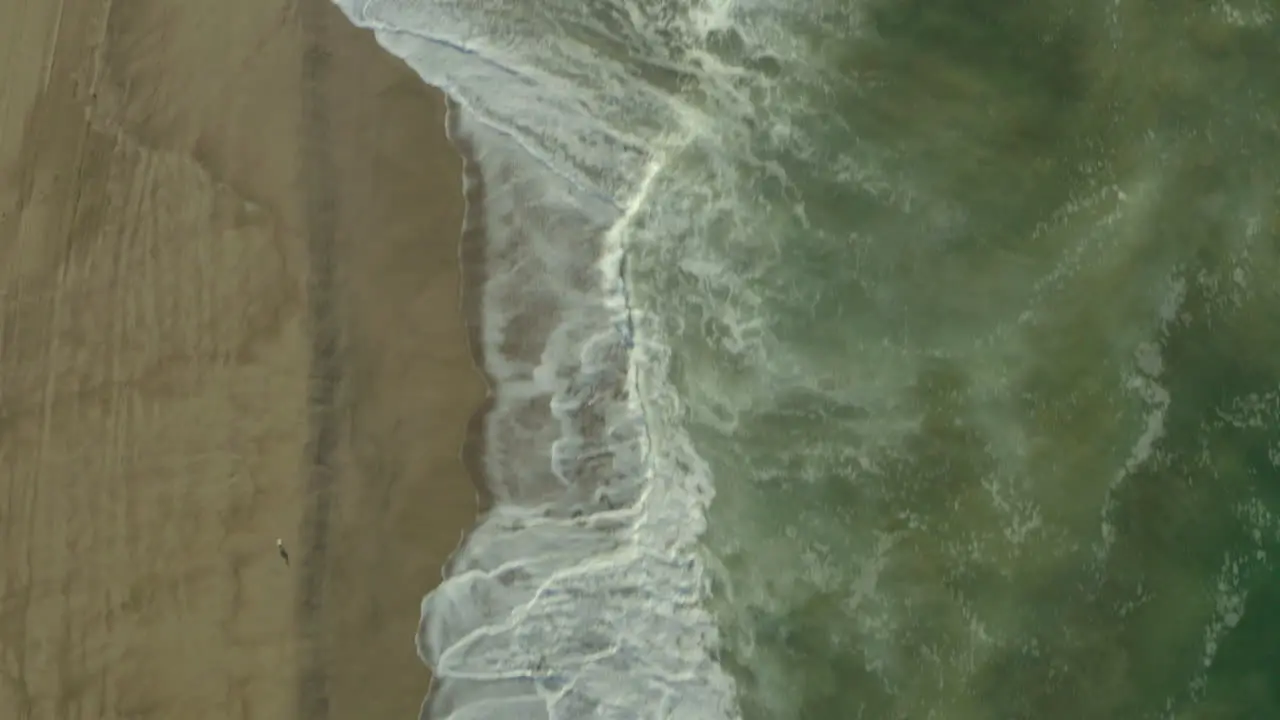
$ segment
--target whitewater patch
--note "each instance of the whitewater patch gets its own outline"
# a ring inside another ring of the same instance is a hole
[[[444,583],[423,601],[419,651],[435,671],[438,688],[424,710],[425,717],[537,717],[530,708],[544,708],[547,718],[612,717],[732,718],[732,684],[713,661],[716,627],[702,605],[706,589],[695,545],[712,492],[707,471],[671,419],[679,414],[679,401],[665,384],[666,350],[654,325],[630,313],[624,280],[626,212],[610,220],[610,210],[577,196],[500,135],[455,122],[454,131],[464,135],[485,182],[486,280],[482,296],[485,370],[494,378],[494,406],[485,421],[485,477],[496,503],[451,560]]]

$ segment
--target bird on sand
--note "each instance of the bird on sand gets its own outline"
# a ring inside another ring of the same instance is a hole
[[[278,538],[277,539],[276,543],[279,554],[288,567],[290,564],[290,560],[288,552],[283,543],[282,539]]]

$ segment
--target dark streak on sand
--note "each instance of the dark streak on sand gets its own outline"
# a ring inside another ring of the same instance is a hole
[[[295,7],[302,29],[305,46],[302,62],[302,113],[299,130],[301,179],[300,186],[305,195],[303,227],[307,237],[309,272],[307,292],[311,342],[309,389],[309,435],[304,466],[307,503],[303,511],[298,577],[300,605],[297,618],[300,636],[298,717],[308,720],[323,720],[329,716],[329,704],[324,601],[328,571],[327,554],[335,480],[333,456],[338,438],[337,395],[341,372],[337,319],[334,306],[334,260],[338,217],[330,142],[330,127],[326,93],[330,69],[325,3],[330,0],[300,0]]]

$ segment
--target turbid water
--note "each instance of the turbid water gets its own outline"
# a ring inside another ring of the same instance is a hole
[[[398,2],[374,0],[347,10],[456,100],[452,131],[468,151],[473,243],[484,243],[480,311],[496,406],[487,420],[486,478],[497,504],[459,551],[443,586],[426,599],[419,647],[440,678],[423,712],[427,717],[958,720],[1257,720],[1280,717],[1280,49],[1275,2],[923,0]]]

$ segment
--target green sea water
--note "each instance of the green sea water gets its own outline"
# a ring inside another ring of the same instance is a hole
[[[1280,720],[1280,0],[342,0],[343,8],[452,98],[450,129],[467,158],[469,232],[484,278],[466,294],[480,309],[476,336],[494,394],[484,425],[483,479],[496,502],[451,560],[443,583],[424,600],[418,650],[436,678],[422,717],[600,720]]]
[[[722,639],[719,658],[735,678],[742,715],[749,720],[1280,719],[1280,30],[1273,2],[1016,2],[1012,0],[876,0],[761,9],[710,44],[721,61],[769,79],[736,87],[754,115],[675,147],[655,191],[650,223],[682,216],[681,242],[638,241],[633,273],[639,306],[666,320],[689,436],[716,478],[705,543]],[[701,102],[696,82],[684,94]]]

